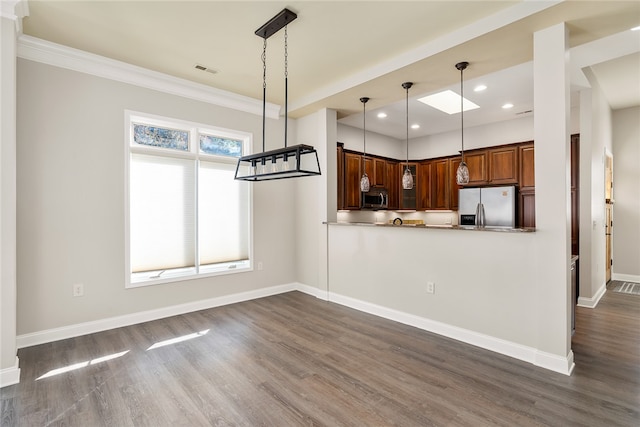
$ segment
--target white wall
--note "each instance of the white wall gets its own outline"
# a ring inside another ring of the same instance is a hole
[[[0,19],[0,122],[0,387],[19,382],[16,340],[16,300],[17,296],[16,246],[16,94],[15,84],[16,78],[16,22],[3,16]]]
[[[373,132],[367,131],[366,144],[366,153],[373,154],[394,159],[404,159],[406,156],[406,144],[398,140]],[[363,152],[363,133],[362,129],[358,129],[347,125],[337,124],[337,141],[344,143],[344,148],[355,151]]]
[[[636,107],[613,111],[613,153],[614,165],[613,174],[615,203],[613,209],[613,261],[614,259],[612,278],[619,280],[627,280],[640,282],[640,221],[640,158],[640,107]]]
[[[130,289],[124,289],[124,110],[127,109],[254,133],[254,150],[261,150],[262,117],[192,100],[23,59],[18,61],[18,148],[17,159],[18,181],[18,275],[17,330],[19,335],[203,300],[295,281],[294,254],[294,183],[289,180],[270,181],[253,184],[254,216],[254,259],[263,263],[265,270]],[[267,150],[281,146],[283,133],[282,120],[267,120]],[[71,297],[73,283],[84,283],[84,297]]]
[[[611,110],[597,81],[589,69],[584,69],[585,74],[593,88],[581,91],[581,101],[580,176],[580,219],[579,304],[588,307],[594,307],[606,289],[605,276],[605,257],[606,253],[605,238],[604,158],[606,149],[611,153],[612,145],[612,131]]]

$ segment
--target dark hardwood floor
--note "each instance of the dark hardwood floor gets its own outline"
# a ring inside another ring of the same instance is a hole
[[[640,418],[640,296],[616,294],[608,290],[596,309],[577,308],[577,326],[573,344],[576,366],[573,376],[564,376],[498,354],[294,292],[46,344],[20,349],[21,383],[2,389],[1,426],[207,426],[211,425],[266,426],[324,425],[329,426],[539,426],[639,426]]]

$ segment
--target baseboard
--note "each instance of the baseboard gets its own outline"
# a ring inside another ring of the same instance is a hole
[[[612,273],[612,280],[628,282],[631,282],[640,283],[640,275],[621,274],[617,273]]]
[[[451,325],[403,312],[356,299],[342,295],[330,292],[329,301],[371,314],[431,332],[488,350],[530,363],[543,368],[567,375],[571,374],[574,365],[572,351],[566,358],[548,353],[541,352],[534,348]]]
[[[328,291],[319,289],[315,287],[310,286],[299,283],[296,283],[296,290],[323,300],[328,301],[329,299]]]
[[[296,283],[282,285],[265,288],[198,301],[125,315],[51,329],[17,336],[17,347],[22,348],[103,331],[182,314],[231,304],[297,290],[300,285]]]
[[[20,379],[20,375],[19,360],[17,356],[16,358],[14,366],[0,370],[0,388],[1,388],[19,383]]]
[[[594,296],[590,298],[584,297],[579,297],[578,299],[577,306],[581,307],[590,308],[595,308],[604,294],[606,290],[606,284],[602,284],[602,285],[598,290]]]

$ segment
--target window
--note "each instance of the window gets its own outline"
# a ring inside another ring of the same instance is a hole
[[[251,144],[251,134],[155,116],[145,115],[127,111],[125,115],[126,127],[126,243],[126,287],[134,287],[183,280],[212,275],[232,273],[251,269],[251,190],[248,182],[233,180],[237,159],[246,153]]]

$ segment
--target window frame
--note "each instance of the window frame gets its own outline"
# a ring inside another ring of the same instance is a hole
[[[250,154],[253,145],[251,133],[156,115],[129,110],[125,110],[124,131],[124,223],[125,289],[192,280],[202,278],[253,271],[253,186],[247,185],[248,211],[248,260],[219,263],[199,266],[198,207],[198,181],[200,161],[236,165],[238,157],[217,155],[201,152],[199,135],[203,134],[242,141],[242,155]],[[195,186],[194,190],[195,202],[195,233],[194,237],[195,247],[195,266],[165,270],[152,271],[141,273],[132,273],[131,268],[130,233],[131,227],[130,216],[130,171],[132,154],[142,154],[193,160],[195,165]],[[161,147],[136,144],[133,139],[133,123],[189,131],[189,147],[187,151]]]

